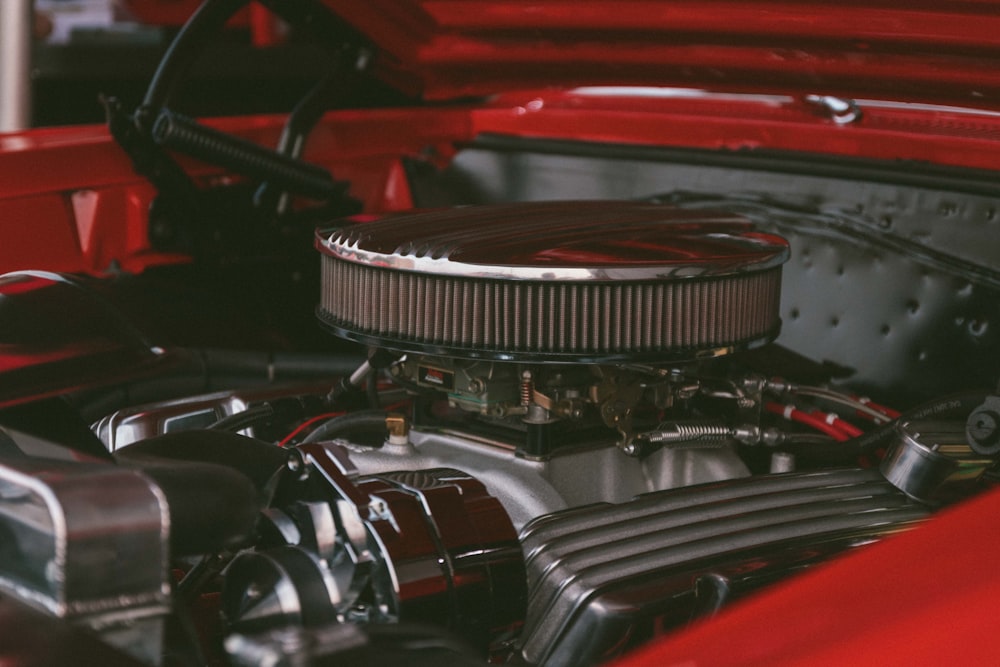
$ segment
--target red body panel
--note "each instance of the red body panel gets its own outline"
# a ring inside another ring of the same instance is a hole
[[[331,169],[335,177],[351,181],[353,194],[372,212],[406,209],[411,201],[399,163],[399,155],[427,157],[435,153],[444,160],[457,148],[483,133],[650,146],[738,151],[776,150],[987,169],[1000,163],[1000,116],[941,109],[931,112],[903,107],[864,107],[861,121],[840,127],[811,106],[786,98],[723,97],[677,98],[579,92],[530,91],[497,97],[488,107],[333,112],[310,136],[304,158]],[[146,213],[156,191],[133,171],[128,158],[101,127],[78,127],[7,135],[0,139],[0,217],[5,241],[0,249],[0,272],[25,268],[100,273],[116,265],[133,272],[154,264],[184,261],[184,257],[151,253],[147,242]],[[284,119],[273,116],[223,119],[209,123],[264,145],[276,144]],[[185,159],[182,163],[204,184],[227,177],[221,170]]]
[[[1000,510],[1000,494],[996,491],[942,514],[919,529],[866,548],[768,590],[721,613],[718,617],[641,650],[616,663],[619,667],[707,667],[765,665],[776,667],[812,667],[854,665],[995,665],[1000,657],[1000,635],[996,634],[993,610],[1000,595],[1000,575],[993,566],[1000,558],[1000,535],[992,527]]]
[[[690,86],[713,90],[818,93],[917,101],[937,100],[1000,109],[1000,43],[997,39],[1000,17],[994,2],[935,3],[914,1],[904,6],[883,0],[832,4],[818,1],[716,2],[636,0],[624,2],[484,0],[477,1],[383,0],[368,2],[325,0],[328,5],[388,53],[381,64],[430,99],[487,94],[528,86],[618,84]]]
[[[570,0],[323,0],[331,9],[371,39],[380,51],[377,67],[388,81],[430,99],[491,95],[501,91],[533,87],[616,84],[688,86],[711,90],[813,93],[910,101],[933,101],[1000,110],[1000,10],[992,0],[976,0],[958,3],[909,2],[904,6],[885,0],[831,4],[817,0],[772,0],[767,2],[630,0],[614,3]],[[194,0],[128,0],[125,4],[132,14],[146,23],[180,25],[200,3]],[[274,43],[274,23],[265,19],[258,4],[239,14],[233,25],[250,25],[259,46]]]
[[[0,273],[27,268],[71,272],[101,273],[113,268],[112,261],[127,271],[139,271],[150,265],[186,261],[182,256],[153,253],[148,245],[147,212],[156,192],[146,180],[134,173],[128,158],[101,126],[38,131],[0,137],[0,180],[5,184],[0,196]],[[305,158],[331,168],[336,177],[351,181],[353,194],[373,210],[406,209],[410,198],[398,166],[399,154],[418,154],[424,147],[469,139],[470,117],[468,111],[389,111],[373,113],[343,112],[313,132]],[[213,124],[267,146],[276,144],[284,121],[281,117],[231,118]],[[181,163],[203,184],[228,177],[220,169],[186,160]]]

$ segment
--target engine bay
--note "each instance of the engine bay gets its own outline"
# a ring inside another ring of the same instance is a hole
[[[362,344],[362,358],[344,359],[339,382],[322,380],[332,363],[297,362],[320,377],[136,404],[99,414],[108,391],[78,391],[76,409],[97,416],[88,434],[75,433],[68,461],[60,445],[23,428],[41,413],[4,423],[3,524],[8,566],[0,580],[8,594],[86,630],[141,662],[161,665],[165,654],[190,663],[319,664],[370,655],[409,662],[414,642],[429,657],[549,666],[601,663],[806,567],[918,525],[938,509],[988,487],[999,446],[989,425],[998,399],[980,390],[933,400],[902,413],[830,383],[830,368],[772,343],[780,329],[782,267],[790,258],[789,242],[739,214],[653,202],[564,201],[471,206],[345,219],[315,232],[321,265],[317,318],[330,335]],[[18,349],[35,355],[22,380],[29,387],[59,368],[143,368],[161,381],[173,371],[154,368],[165,352],[107,316],[109,305],[92,285],[52,274],[24,272],[3,277],[4,308],[36,324],[19,332]],[[67,308],[76,313],[75,350],[54,361],[44,348],[66,347],[60,336],[36,337],[63,318]],[[101,554],[117,552],[114,578],[108,579]]]
[[[794,577],[940,519],[937,514],[995,488],[1000,469],[1000,286],[994,117],[947,107],[819,96],[654,87],[514,89],[504,74],[458,58],[448,39],[425,47],[440,58],[425,84],[449,99],[421,99],[404,84],[411,68],[360,30],[378,17],[358,3],[266,2],[292,29],[312,32],[329,57],[328,72],[287,117],[195,120],[171,108],[187,69],[245,1],[208,0],[180,30],[136,110],[104,96],[108,129],[5,143],[12,194],[0,196],[3,215],[31,231],[29,242],[11,236],[18,269],[0,276],[0,664],[66,665],[83,655],[101,665],[598,665],[679,633]],[[580,53],[560,9],[549,17],[554,61]],[[591,53],[596,71],[616,73],[617,49]],[[471,35],[510,40],[521,32],[472,26]],[[501,88],[475,100],[461,94],[489,81]],[[483,82],[461,82],[455,72],[482,74]]]

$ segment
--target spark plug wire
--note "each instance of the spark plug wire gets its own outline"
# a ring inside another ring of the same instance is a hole
[[[344,411],[338,412],[330,412],[315,416],[301,423],[297,427],[278,443],[278,447],[287,447],[296,437],[315,423],[327,420],[346,414]]]
[[[793,405],[784,405],[774,402],[767,402],[764,410],[782,417],[787,420],[803,424],[829,436],[840,443],[851,439],[852,435],[833,423],[828,423],[826,419],[804,411]]]
[[[822,387],[796,384],[779,379],[769,380],[766,386],[771,392],[779,396],[789,395],[816,398],[850,408],[859,416],[879,424],[884,424],[896,419],[900,416],[899,412],[874,402],[867,398],[845,393]]]

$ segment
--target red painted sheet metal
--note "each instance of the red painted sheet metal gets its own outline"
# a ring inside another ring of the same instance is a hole
[[[572,92],[540,91],[510,94],[495,99],[494,106],[473,112],[474,132],[585,141],[737,151],[770,150],[923,163],[992,170],[1000,163],[1000,113],[969,114],[961,110],[907,105],[889,107],[861,105],[862,115],[858,122],[842,126],[824,115],[820,108],[789,97],[728,96],[659,98],[652,89],[633,96],[584,94]]]
[[[973,114],[955,110],[905,106],[889,107],[862,105],[862,120],[846,126],[838,125],[818,108],[791,97],[699,96],[671,91],[527,91],[498,96],[487,105],[417,109],[340,111],[329,114],[310,136],[304,158],[331,169],[335,177],[352,182],[352,194],[363,201],[367,211],[399,210],[411,202],[398,160],[407,155],[444,167],[456,149],[483,133],[624,144],[736,151],[777,150],[816,156],[831,155],[934,164],[993,170],[1000,161],[1000,114]],[[113,261],[128,271],[184,258],[151,253],[146,240],[146,213],[156,191],[133,171],[129,160],[100,127],[82,127],[0,136],[0,231],[5,241],[0,250],[0,271],[30,268],[97,273],[110,269]],[[264,145],[276,145],[284,119],[276,115],[212,120],[206,123]],[[202,186],[229,179],[220,169],[189,160],[181,162]]]
[[[833,4],[816,0],[774,0],[765,2],[624,0],[620,2],[569,0],[325,0],[326,4],[378,44],[383,53],[382,64],[410,76],[428,99],[478,95],[525,87],[619,84],[689,86],[715,90],[837,94],[909,101],[941,101],[1000,109],[1000,9],[995,2],[934,3],[920,0],[903,4],[886,0],[851,1]]]
[[[100,126],[88,126],[40,130],[0,136],[0,258],[0,273],[28,268],[97,274],[119,268],[134,272],[153,265],[186,261],[186,257],[152,252],[147,241],[147,211],[156,194],[154,187],[133,171],[131,161]],[[399,172],[399,156],[420,154],[430,147],[441,146],[439,153],[449,154],[454,143],[471,140],[471,119],[467,110],[350,111],[333,114],[311,134],[304,158],[331,169],[336,178],[350,181],[352,194],[363,201],[368,211],[404,208],[410,197]],[[264,145],[275,146],[285,119],[276,115],[209,120],[205,123]],[[221,169],[184,158],[180,162],[203,188],[230,179]]]
[[[935,101],[1000,110],[1000,4],[990,0],[944,3],[919,0],[903,4],[886,0],[852,0],[836,3],[814,0],[741,1],[737,0],[601,0],[323,0],[330,8],[377,44],[380,52],[375,69],[393,84],[432,100],[485,95],[517,88],[617,84],[688,86],[714,90],[831,94],[905,101]],[[197,0],[130,0],[125,4],[137,17],[150,22],[177,25],[198,6]],[[257,23],[266,24],[257,6]]]
[[[964,167],[992,169],[1000,162],[1000,114],[975,114],[943,108],[861,106],[863,114],[859,122],[841,127],[815,107],[789,97],[720,96],[703,98],[687,96],[663,97],[652,88],[632,95],[612,91],[526,91],[500,96],[484,107],[347,111],[331,113],[310,137],[304,158],[331,167],[338,178],[346,178],[344,171],[367,160],[395,160],[400,155],[424,153],[431,146],[444,156],[479,133],[490,133],[661,146],[739,150],[767,149],[897,160],[909,160]],[[0,201],[29,196],[129,185],[142,182],[121,150],[110,140],[104,128],[91,126],[46,130],[0,136],[0,179],[4,180]],[[259,116],[204,121],[208,124],[265,145],[275,145],[284,119],[277,116]],[[220,169],[184,160],[189,171],[205,179],[223,175]]]
[[[1000,659],[1000,639],[992,612],[1000,595],[1000,534],[994,528],[1000,512],[1000,492],[995,491],[944,513],[918,529],[864,549],[737,604],[719,616],[636,652],[615,664],[619,667],[726,667],[766,665],[773,667],[960,665],[995,665]]]

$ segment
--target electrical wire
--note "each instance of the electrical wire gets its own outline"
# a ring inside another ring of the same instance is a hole
[[[829,436],[840,443],[850,440],[852,436],[837,426],[828,422],[823,418],[806,412],[792,405],[784,405],[773,402],[765,403],[765,408],[768,412],[781,416],[787,420],[803,424]]]
[[[274,409],[272,405],[268,403],[267,402],[227,416],[206,427],[210,430],[214,430],[235,432],[243,430],[252,426],[260,421],[271,417],[274,413]]]
[[[382,409],[388,413],[392,412],[396,412],[405,407],[409,406],[411,402],[409,398],[402,400],[383,407]]]
[[[380,408],[380,401],[378,381],[378,369],[372,368],[365,377],[365,388],[366,396],[369,408],[374,409]]]
[[[876,403],[867,397],[856,396],[852,394],[851,397],[861,403],[873,409],[882,413],[891,420],[898,419],[901,415],[900,411]]]
[[[820,387],[789,384],[786,391],[793,395],[817,398],[848,407],[856,411],[858,415],[874,421],[880,425],[899,417],[898,412],[871,402],[867,402],[857,397]]]
[[[863,430],[843,419],[835,413],[829,413],[814,409],[809,411],[810,414],[819,418],[831,425],[839,429],[851,437],[857,437],[863,434]]]
[[[342,434],[355,430],[364,429],[374,429],[385,426],[386,412],[382,410],[364,410],[360,411],[342,414],[324,422],[304,438],[302,444],[335,438]]]
[[[938,398],[906,411],[899,417],[898,421],[903,422],[931,417],[940,418],[945,415],[964,419],[992,393],[988,390],[973,390]],[[888,423],[868,432],[856,439],[852,444],[857,447],[860,453],[873,453],[879,449],[888,447],[896,437],[896,423]]]
[[[321,414],[311,418],[301,423],[290,433],[278,443],[278,447],[285,447],[297,436],[314,424],[321,421],[331,419],[346,414],[344,411]]]

